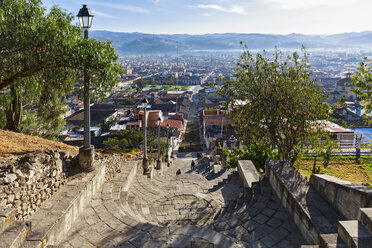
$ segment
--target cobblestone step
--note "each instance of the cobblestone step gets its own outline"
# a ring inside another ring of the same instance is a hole
[[[138,203],[137,201],[136,206],[137,212],[149,223],[154,224],[158,224],[158,220],[153,218],[154,217],[150,214],[150,210],[147,203],[148,202],[142,202]]]
[[[143,218],[138,211],[136,205],[135,200],[136,202],[136,197],[130,194],[128,198],[128,205],[134,215],[131,217],[135,217],[134,218],[139,220],[141,222],[147,222],[146,219]]]
[[[9,227],[15,223],[15,218],[16,210],[13,208],[8,208],[2,207],[4,208],[0,208],[0,234],[4,231]]]
[[[7,226],[7,227],[0,235],[0,248],[18,248],[23,247],[24,241],[25,243],[26,238],[29,234],[31,229],[31,223],[27,222],[13,222],[11,225]]]

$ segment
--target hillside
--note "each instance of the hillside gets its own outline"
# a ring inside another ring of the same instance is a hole
[[[12,132],[8,131],[0,130],[0,157],[4,157],[13,155],[17,155],[33,151],[50,149],[51,150],[68,151],[74,154],[78,152],[78,147],[69,146],[63,143],[49,140],[34,136],[24,135],[24,134]]]
[[[313,49],[365,49],[369,49],[372,45],[372,32],[369,31],[356,33],[345,33],[333,35],[307,35],[299,34],[277,35],[279,34],[239,33],[207,34],[201,35],[175,34],[174,35],[164,34],[128,33],[101,31],[91,31],[91,36],[100,40],[111,40],[115,48],[120,56],[131,55],[156,54],[173,54],[180,53],[220,51],[241,51],[241,41],[248,46],[249,49],[272,49],[277,46],[280,49],[300,49],[303,44],[306,48]]]

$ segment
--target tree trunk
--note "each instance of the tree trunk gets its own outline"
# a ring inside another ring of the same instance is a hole
[[[12,99],[10,105],[6,110],[6,129],[10,131],[21,132],[22,130],[22,112],[23,114],[22,100],[21,89],[13,84],[10,88],[10,94]]]

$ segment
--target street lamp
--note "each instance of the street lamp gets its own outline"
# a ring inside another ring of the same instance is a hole
[[[155,168],[160,169],[161,169],[161,165],[160,152],[160,125],[162,121],[162,117],[161,119],[160,115],[157,121],[158,127],[158,154],[157,167]]]
[[[144,149],[143,166],[144,174],[148,174],[149,170],[148,166],[147,149],[147,119],[146,115],[147,113],[146,109],[147,107],[148,101],[145,97],[142,101],[142,104],[144,108],[144,116],[143,120],[144,132]]]
[[[90,78],[85,68],[84,71],[84,145],[79,150],[79,162],[80,166],[88,170],[88,171],[93,170],[94,152],[94,146],[91,145],[90,122],[90,96],[89,91],[90,85]],[[85,29],[84,30],[84,38],[88,40],[88,29],[91,27],[93,16],[92,12],[87,7],[87,5],[83,5],[83,8],[81,8],[77,16],[79,20],[81,28]]]
[[[168,123],[166,126],[167,130],[167,134],[166,136],[167,140],[166,153],[165,162],[167,162],[167,164],[168,168],[170,164],[169,157],[169,129],[170,125]]]
[[[87,8],[87,5],[83,5],[83,8],[80,9],[78,15],[76,16],[78,16],[81,28],[84,28],[86,30],[90,28],[92,23],[93,16],[94,16],[89,8]]]

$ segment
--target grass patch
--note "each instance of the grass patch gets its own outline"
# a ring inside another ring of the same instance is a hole
[[[337,177],[338,178],[358,184],[367,183],[372,184],[372,156],[362,156],[360,159],[360,163],[356,162],[355,156],[333,156],[330,161],[328,166],[326,167],[323,166],[323,161],[321,158],[317,157],[316,167],[319,168],[321,174],[325,174]],[[309,180],[310,176],[311,176],[314,163],[314,158],[310,157],[306,157],[301,159],[296,162],[295,166],[303,176]]]

